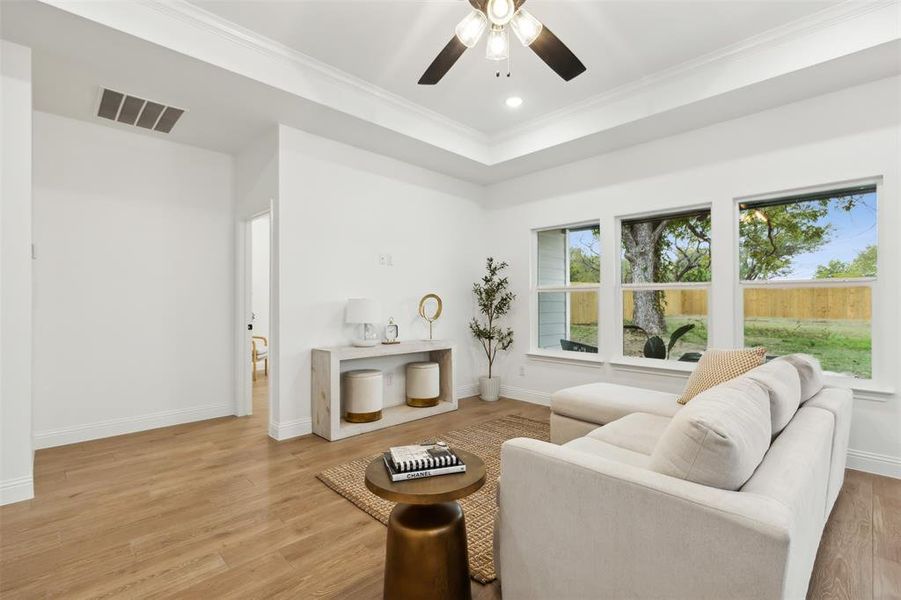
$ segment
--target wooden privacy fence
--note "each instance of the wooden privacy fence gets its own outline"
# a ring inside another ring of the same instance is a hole
[[[871,288],[867,286],[826,288],[822,287],[792,288],[744,288],[744,304],[745,316],[763,318],[818,319],[871,320]],[[672,316],[707,315],[707,290],[697,289],[682,290],[667,290],[663,292],[665,301],[665,315]],[[598,317],[596,293],[570,294],[571,322],[575,324],[595,324]],[[625,290],[623,299],[624,319],[632,320],[633,304],[632,290]]]
[[[797,288],[745,288],[744,293],[745,315],[749,317],[764,317],[818,320],[838,319],[845,320],[870,320],[872,307],[871,288],[867,286],[857,287],[837,287],[833,288],[819,287]]]

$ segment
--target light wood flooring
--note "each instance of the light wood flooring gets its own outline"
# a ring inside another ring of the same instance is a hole
[[[36,500],[0,507],[0,594],[3,598],[82,597],[133,598],[380,598],[386,528],[314,479],[326,467],[391,446],[508,413],[547,419],[548,409],[507,399],[490,405],[475,399],[462,400],[461,410],[331,444],[314,436],[278,443],[267,438],[266,380],[262,377],[255,386],[255,413],[253,417],[219,419],[40,451],[36,454]],[[847,482],[826,531],[811,586],[810,597],[860,599],[901,597],[901,482],[849,470]],[[500,598],[498,586],[473,583],[474,599]]]

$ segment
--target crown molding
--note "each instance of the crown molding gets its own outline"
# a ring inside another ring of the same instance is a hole
[[[401,110],[413,113],[482,142],[488,142],[488,136],[480,131],[366,81],[299,51],[219,16],[185,0],[138,0],[138,3],[194,27],[200,28],[274,59],[287,62],[297,67],[312,70],[340,85],[346,86],[394,105]]]
[[[454,163],[454,169],[482,173],[488,181],[493,167],[555,150],[563,154],[568,143],[609,134],[658,116],[743,89],[753,95],[753,86],[874,47],[889,40],[898,41],[898,20],[892,12],[901,0],[849,0],[720,49],[570,105],[517,126],[489,135],[212,13],[185,0],[133,0],[126,2],[98,2],[87,0],[39,0],[45,4],[215,66],[309,102],[315,110],[327,109],[360,121],[358,125],[348,121],[348,129],[367,123],[454,156],[433,155],[429,165]],[[594,152],[590,143],[566,156]]]
[[[838,4],[708,53],[580,101],[490,136],[490,143],[495,144],[506,141],[561,120],[640,93],[659,85],[685,76],[690,73],[709,68],[719,62],[742,55],[752,55],[784,44],[787,40],[800,38],[861,17],[873,12],[893,6],[901,7],[899,0],[846,0]]]

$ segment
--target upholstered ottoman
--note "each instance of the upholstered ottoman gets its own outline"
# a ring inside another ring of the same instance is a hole
[[[440,381],[439,366],[437,362],[414,362],[406,365],[406,401],[409,406],[416,407],[431,407],[438,405],[440,392]]]
[[[381,370],[371,369],[349,371],[345,372],[343,390],[344,394],[345,421],[358,423],[376,421],[382,418],[383,394],[383,378]]]

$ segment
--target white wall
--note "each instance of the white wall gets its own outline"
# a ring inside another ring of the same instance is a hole
[[[254,335],[268,337],[270,333],[270,317],[269,313],[270,285],[270,215],[266,214],[253,220],[251,224],[252,247],[251,251],[252,259],[252,311],[254,315],[253,328]]]
[[[492,186],[488,191],[490,242],[487,250],[512,264],[511,280],[519,297],[512,320],[518,338],[512,352],[501,359],[500,372],[505,378],[505,395],[546,402],[550,393],[562,387],[593,381],[614,381],[674,391],[681,389],[687,374],[678,372],[654,372],[628,365],[569,364],[528,357],[530,333],[531,228],[600,220],[602,261],[600,358],[615,358],[621,318],[616,312],[615,267],[619,255],[613,234],[616,216],[702,204],[713,205],[714,273],[731,281],[737,261],[734,248],[716,241],[732,239],[732,205],[737,197],[882,175],[884,182],[879,199],[880,243],[879,272],[874,309],[874,387],[893,391],[889,395],[863,391],[856,394],[849,465],[901,476],[901,362],[897,348],[901,327],[896,299],[901,291],[901,237],[895,234],[901,225],[901,193],[899,189],[901,87],[898,78],[890,78],[538,173]],[[725,346],[734,340],[734,315],[737,299],[732,285],[715,286],[710,315],[711,346]]]
[[[2,141],[0,204],[0,451],[0,504],[33,498],[32,392],[31,375],[32,324],[31,289],[32,267],[31,255],[32,217],[31,173],[32,125],[31,53],[27,48],[0,40],[0,61],[2,65],[2,78],[0,82],[0,134]]]
[[[36,112],[34,135],[34,179],[35,235],[38,257],[34,267],[34,428],[37,447],[51,446],[176,423],[232,414],[234,410],[234,214],[232,157],[110,127]]]
[[[351,297],[374,297],[382,302],[385,321],[393,316],[400,327],[400,339],[422,339],[427,337],[427,326],[417,315],[418,300],[426,293],[435,292],[444,300],[444,313],[435,326],[435,338],[457,341],[456,383],[467,393],[473,393],[473,384],[482,367],[466,325],[473,312],[471,284],[481,276],[485,254],[484,213],[480,205],[482,188],[391,159],[283,126],[279,132],[279,187],[276,214],[279,323],[279,412],[275,435],[281,438],[310,431],[310,351],[313,347],[349,343],[354,331],[343,323],[346,300]],[[399,397],[403,382],[396,379],[388,396]],[[393,266],[379,266],[378,254],[391,255]]]
[[[252,142],[235,157],[235,181],[236,213],[239,219],[248,219],[270,209],[270,203],[277,198],[278,190],[278,130],[274,128]]]

